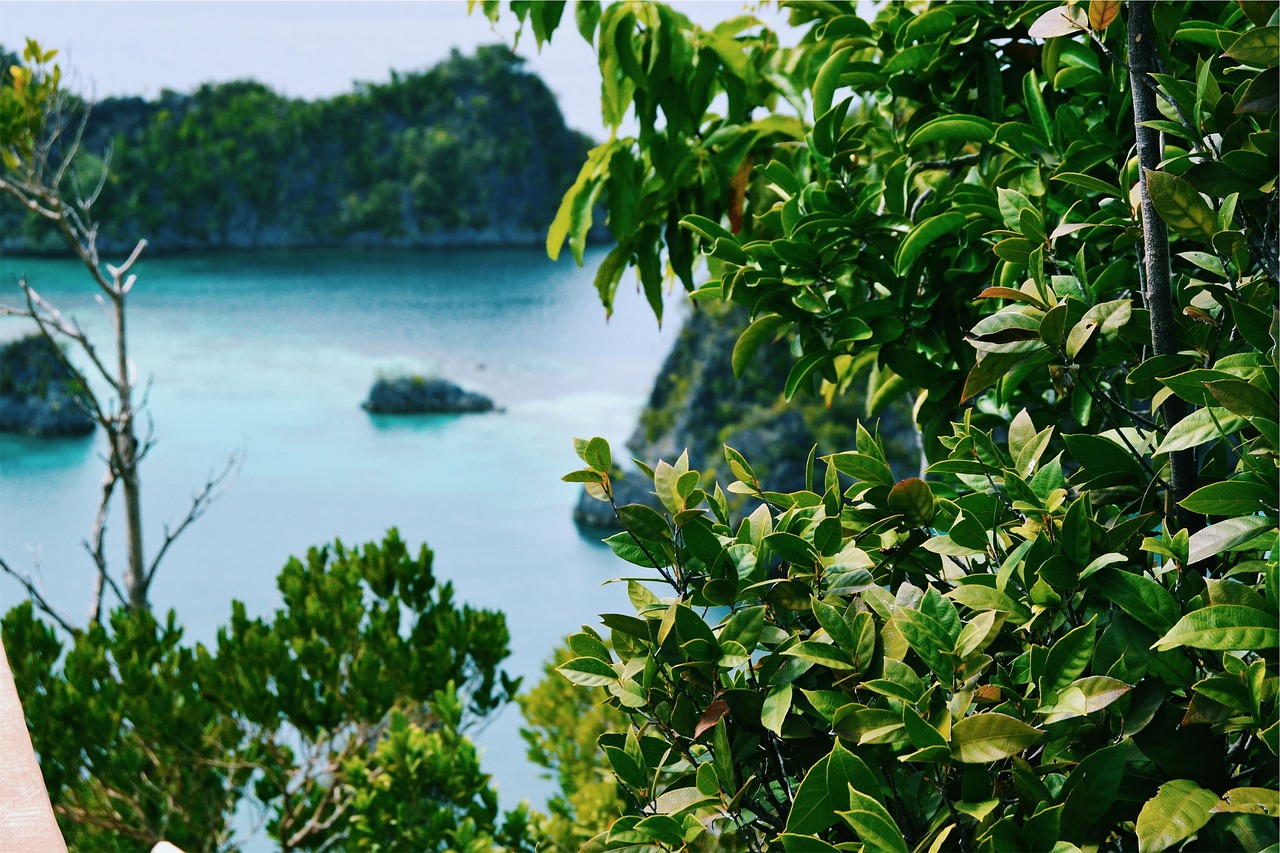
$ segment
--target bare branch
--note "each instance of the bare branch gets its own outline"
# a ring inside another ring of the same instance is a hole
[[[171,544],[196,520],[201,517],[211,504],[221,495],[228,480],[238,473],[243,464],[245,452],[241,450],[230,454],[222,469],[216,473],[211,471],[204,484],[193,494],[191,505],[186,515],[176,528],[172,529],[166,524],[164,530],[164,540],[144,578],[143,585],[148,588]]]
[[[16,579],[27,591],[30,598],[38,609],[52,619],[65,631],[74,638],[79,635],[80,629],[74,626],[67,615],[49,603],[29,573],[19,571],[10,566],[4,559],[0,557],[0,569]]]

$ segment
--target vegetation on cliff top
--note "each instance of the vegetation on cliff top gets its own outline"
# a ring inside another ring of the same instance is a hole
[[[110,152],[107,180],[96,208],[104,235],[136,235],[148,239],[152,250],[312,245],[413,245],[539,242],[591,141],[566,127],[551,91],[505,46],[486,46],[470,57],[457,53],[426,72],[393,73],[386,83],[357,83],[351,93],[316,101],[289,99],[254,81],[207,84],[187,95],[166,90],[156,99],[108,98],[92,106],[77,164],[79,185],[92,189]],[[10,205],[0,218],[6,250],[63,251],[57,236]],[[6,52],[3,73],[19,60]]]

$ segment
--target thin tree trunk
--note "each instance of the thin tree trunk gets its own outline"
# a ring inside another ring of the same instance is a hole
[[[1128,7],[1128,54],[1138,159],[1143,237],[1144,288],[1143,298],[1150,315],[1152,346],[1155,355],[1173,354],[1178,350],[1174,325],[1168,229],[1163,220],[1158,216],[1147,188],[1146,171],[1157,170],[1162,159],[1162,135],[1158,130],[1142,126],[1141,122],[1160,119],[1155,93],[1147,84],[1147,75],[1155,70],[1155,40],[1157,36],[1152,23],[1152,3],[1147,0],[1129,0]],[[1165,517],[1178,528],[1196,528],[1198,517],[1175,505],[1196,489],[1196,455],[1193,448],[1171,454],[1170,493],[1166,495]],[[1160,407],[1166,428],[1171,428],[1187,416],[1187,407],[1182,399],[1172,394]]]
[[[124,579],[129,608],[144,609],[148,607],[147,574],[144,556],[140,499],[140,486],[137,461],[138,443],[135,430],[131,383],[128,363],[124,296],[118,282],[114,298],[114,312],[117,356],[118,392],[120,408],[115,453],[119,471],[119,479],[125,506],[125,531],[128,562]]]

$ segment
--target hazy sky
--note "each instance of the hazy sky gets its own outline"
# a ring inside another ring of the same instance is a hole
[[[465,0],[403,0],[399,2],[288,0],[103,1],[0,0],[0,44],[17,51],[26,37],[36,37],[44,47],[61,49],[59,64],[78,73],[74,87],[97,98],[123,94],[155,96],[163,87],[186,92],[204,82],[254,78],[291,97],[313,98],[349,91],[352,81],[383,81],[391,68],[403,71],[427,68],[447,56],[453,46],[467,53],[477,45],[510,40],[514,29],[508,20],[496,33],[478,10],[469,17]],[[597,138],[605,136],[599,118],[599,82],[593,52],[574,29],[571,3],[553,43],[538,54],[531,31],[521,39],[518,50],[558,97],[568,124]],[[712,22],[743,13],[743,0],[696,0],[674,4],[697,22]]]

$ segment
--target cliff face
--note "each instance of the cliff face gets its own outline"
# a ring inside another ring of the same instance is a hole
[[[352,93],[321,101],[290,100],[251,80],[204,86],[189,95],[165,91],[158,99],[112,98],[91,108],[76,169],[81,187],[92,189],[110,152],[107,183],[93,211],[101,221],[100,244],[105,250],[126,250],[145,236],[154,251],[271,247],[541,244],[564,191],[571,184],[591,142],[566,127],[551,92],[504,46],[480,48],[473,57],[457,54],[429,71],[393,75],[388,83],[358,85]],[[63,251],[53,231],[7,203],[0,211],[0,248],[13,252]]]
[[[745,309],[703,304],[689,317],[657,377],[648,402],[627,445],[631,455],[652,466],[661,458],[671,463],[687,448],[691,467],[727,484],[731,479],[721,448],[727,443],[743,454],[767,490],[779,491],[803,490],[808,450],[816,444],[820,456],[853,448],[857,421],[874,430],[873,420],[866,417],[863,395],[852,392],[836,397],[830,409],[821,401],[798,396],[788,403],[780,395],[791,363],[774,348],[761,347],[740,379],[734,376],[731,364],[732,348],[748,321]],[[900,478],[919,473],[919,444],[909,408],[898,405],[877,415],[891,466]],[[624,469],[613,479],[617,504],[642,503],[661,509],[650,484],[638,471]],[[573,517],[582,526],[613,530],[618,526],[608,505],[582,492]],[[739,507],[738,516],[752,510],[755,505]]]

